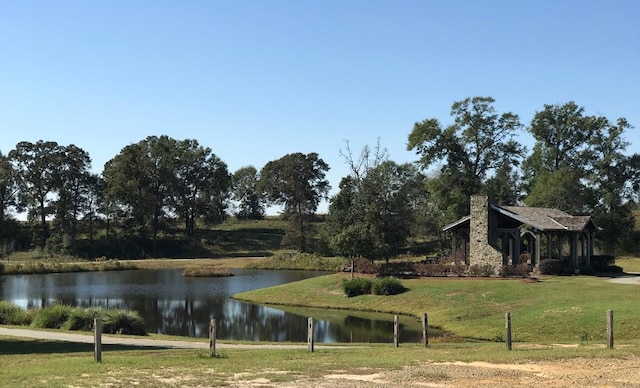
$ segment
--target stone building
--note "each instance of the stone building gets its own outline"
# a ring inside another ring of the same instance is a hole
[[[470,215],[444,227],[443,231],[451,233],[451,257],[463,261],[467,266],[477,264],[487,264],[493,266],[496,272],[504,265],[516,265],[526,262],[535,268],[543,258],[569,258],[575,268],[590,266],[593,249],[593,233],[599,229],[590,216],[574,216],[557,209],[520,206],[499,206],[489,203],[487,196],[471,196]]]

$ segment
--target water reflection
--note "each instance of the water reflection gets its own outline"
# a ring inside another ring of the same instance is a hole
[[[213,318],[218,322],[217,336],[222,339],[257,341],[306,341],[307,331],[307,316],[315,317],[315,339],[319,342],[391,342],[393,329],[392,317],[380,314],[358,314],[341,311],[283,308],[277,308],[243,302],[231,299],[231,295],[245,291],[278,285],[323,274],[311,271],[271,271],[233,270],[236,276],[223,278],[182,278],[180,270],[140,270],[128,271],[6,276],[0,284],[0,297],[26,308],[38,307],[58,303],[84,307],[97,306],[124,308],[138,311],[145,321],[150,332],[197,337],[207,337],[209,320]],[[418,322],[410,322],[404,325],[400,340],[418,342],[421,334]]]

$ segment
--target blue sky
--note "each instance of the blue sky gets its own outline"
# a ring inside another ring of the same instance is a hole
[[[202,1],[58,1],[0,0],[0,151],[7,153],[20,141],[54,140],[61,144],[75,144],[90,153],[96,173],[125,146],[150,136],[165,134],[178,139],[195,138],[227,163],[231,172],[247,164],[258,167],[292,152],[317,152],[331,167],[328,177],[335,191],[348,169],[338,153],[348,139],[353,150],[380,142],[396,162],[409,162],[418,159],[405,145],[415,122],[434,117],[447,125],[451,103],[470,96],[493,96],[499,112],[513,111],[527,124],[542,105],[574,101],[590,114],[601,114],[613,120],[623,116],[640,129],[639,99],[640,79],[640,2],[633,0],[600,1],[576,0],[497,1],[256,0]],[[640,152],[638,128],[628,131],[629,152]],[[520,140],[531,148],[531,138],[523,134]]]

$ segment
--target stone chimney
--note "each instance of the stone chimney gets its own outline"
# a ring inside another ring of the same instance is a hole
[[[469,265],[490,265],[494,268],[494,272],[497,274],[502,265],[503,258],[501,252],[490,245],[491,227],[491,221],[489,215],[489,205],[487,196],[473,195],[470,199],[470,256]]]

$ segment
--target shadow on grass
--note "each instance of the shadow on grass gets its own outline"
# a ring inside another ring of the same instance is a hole
[[[58,341],[51,341],[9,338],[0,338],[0,355],[44,354],[61,353],[93,352],[93,344],[87,343],[77,343]],[[153,349],[158,349],[158,348],[118,345],[108,345],[102,344],[102,352],[134,350]]]

